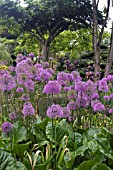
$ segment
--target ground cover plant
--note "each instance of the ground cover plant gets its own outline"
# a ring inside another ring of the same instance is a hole
[[[18,54],[16,61],[16,67],[8,66],[2,62],[0,66],[0,122],[1,126],[0,135],[0,170],[15,170],[19,169],[24,170],[48,170],[52,169],[57,170],[82,170],[80,169],[89,170],[109,170],[113,169],[113,132],[112,134],[113,126],[113,75],[108,75],[107,77],[100,80],[92,81],[90,79],[85,81],[76,70],[68,72],[60,71],[57,73],[53,64],[53,59],[50,58],[49,62],[41,62],[42,58],[40,58],[36,63],[32,62],[35,54],[31,53],[27,56],[23,56],[22,54]]]

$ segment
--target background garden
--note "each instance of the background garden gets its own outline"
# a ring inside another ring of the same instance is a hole
[[[107,26],[109,19],[109,11],[113,2],[110,0],[105,0],[106,4],[100,12],[98,9],[99,1],[93,0],[25,0],[22,6],[20,0],[1,0],[0,3],[0,92],[0,170],[91,170],[113,170],[113,64],[113,23],[110,31],[104,31]]]

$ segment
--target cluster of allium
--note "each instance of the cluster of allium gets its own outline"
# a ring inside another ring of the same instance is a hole
[[[65,118],[69,116],[70,114],[70,109],[67,107],[61,107],[61,106],[57,104],[53,104],[52,106],[48,108],[47,112],[47,116],[50,118]]]
[[[4,72],[1,76],[0,74],[0,89],[2,92],[9,91],[16,87],[16,83],[14,77],[11,76],[8,72]]]

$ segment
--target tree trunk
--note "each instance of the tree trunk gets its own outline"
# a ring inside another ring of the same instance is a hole
[[[46,42],[43,46],[43,53],[44,59],[42,60],[47,61],[49,60],[49,56],[50,44],[49,46]]]
[[[97,13],[97,9],[96,0],[92,0],[93,10],[93,42],[94,56],[94,63],[95,75],[97,75],[97,73],[100,73],[100,47],[98,45],[98,32],[97,28],[98,24]]]
[[[112,23],[112,27],[111,36],[110,47],[109,54],[107,58],[105,70],[104,77],[108,77],[107,76],[110,72],[113,61],[113,20]]]

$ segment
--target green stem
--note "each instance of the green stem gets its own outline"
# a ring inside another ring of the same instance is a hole
[[[56,140],[56,117],[55,119],[55,160],[54,169],[56,169],[56,155],[57,151],[56,146],[57,145]]]

